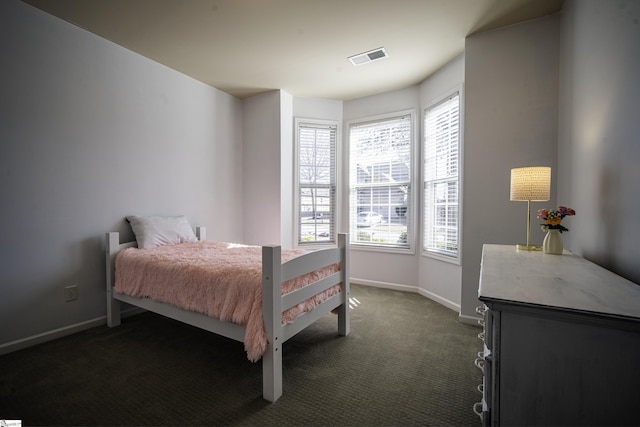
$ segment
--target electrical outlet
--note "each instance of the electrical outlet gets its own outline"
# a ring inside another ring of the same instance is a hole
[[[78,286],[76,285],[69,285],[71,286],[66,286],[64,289],[64,294],[65,302],[68,302],[73,301],[78,299]]]

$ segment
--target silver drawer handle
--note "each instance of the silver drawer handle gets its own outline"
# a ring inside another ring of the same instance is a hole
[[[485,326],[485,322],[484,319],[480,319],[476,322],[478,322],[478,324],[484,327]]]
[[[484,315],[487,310],[487,307],[484,305],[480,306],[477,306],[475,310],[477,314],[482,315]]]
[[[482,340],[483,341],[484,341],[485,335],[484,330],[482,333],[481,331],[478,335],[478,339]]]
[[[484,359],[480,358],[476,358],[475,361],[475,366],[477,366],[484,374]]]
[[[477,415],[482,419],[482,402],[478,402],[473,405],[473,412]]]
[[[479,384],[477,388],[478,391],[482,394],[484,394],[484,384]]]

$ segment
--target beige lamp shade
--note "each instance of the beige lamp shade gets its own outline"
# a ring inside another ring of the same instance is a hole
[[[537,166],[535,167],[524,167],[511,169],[510,201],[548,201],[550,197],[551,167]]]

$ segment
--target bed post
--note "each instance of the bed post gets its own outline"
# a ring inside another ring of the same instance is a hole
[[[206,240],[206,227],[196,227],[196,236],[199,241],[201,241]]]
[[[340,268],[344,276],[342,282],[342,293],[344,296],[344,302],[338,309],[338,333],[342,336],[347,336],[350,331],[350,312],[349,308],[350,300],[350,284],[349,279],[350,275],[349,268],[349,235],[341,232],[338,236],[338,247],[341,251],[341,255],[340,257],[342,261]]]
[[[282,394],[282,327],[281,266],[281,246],[262,246],[262,293],[264,326],[267,337],[267,348],[262,358],[263,372],[263,398],[274,403]]]
[[[113,298],[112,290],[115,283],[115,257],[119,249],[119,232],[108,232],[106,235],[106,287],[107,309],[107,325],[110,327],[118,326],[121,322],[120,307],[120,302]]]

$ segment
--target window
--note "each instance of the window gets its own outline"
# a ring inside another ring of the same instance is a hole
[[[411,204],[412,150],[412,113],[404,113],[377,119],[351,123],[349,127],[350,163],[350,238],[352,243],[365,246],[410,249]]]
[[[317,121],[302,121],[296,120],[297,136],[297,198],[298,212],[297,225],[298,245],[306,245],[320,243],[334,243],[336,238],[336,162],[337,124],[333,123]]]
[[[424,162],[423,166],[424,186],[424,231],[423,246],[424,251],[457,258],[459,253],[459,168],[460,136],[459,93],[456,92],[425,111],[424,124]]]

